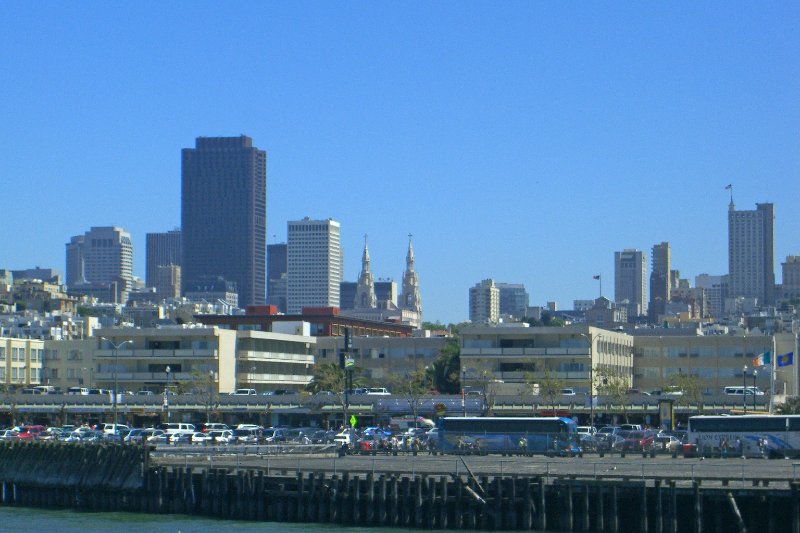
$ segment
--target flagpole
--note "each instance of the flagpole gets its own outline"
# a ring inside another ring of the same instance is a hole
[[[770,387],[769,410],[769,414],[772,415],[774,411],[775,380],[776,364],[777,356],[775,336],[773,334],[772,339],[772,357],[770,363],[771,372],[770,373]]]

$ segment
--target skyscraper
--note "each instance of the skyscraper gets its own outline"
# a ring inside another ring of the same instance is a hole
[[[146,233],[146,285],[149,287],[157,287],[158,267],[173,266],[181,266],[181,233],[180,228],[163,233]]]
[[[728,214],[729,289],[729,297],[757,298],[759,305],[770,305],[774,303],[774,287],[775,283],[774,264],[774,207],[772,203],[756,204],[756,210],[745,210],[737,211],[731,197]]]
[[[287,243],[274,244],[267,245],[267,303],[276,306],[279,312],[287,313]]]
[[[197,137],[195,148],[182,149],[182,285],[184,289],[217,277],[236,284],[239,305],[264,305],[266,296],[266,152],[252,146],[252,139],[246,136],[234,137]]]
[[[646,285],[646,258],[642,251],[634,249],[626,249],[621,252],[615,252],[615,300],[618,305],[627,302],[629,320],[639,316],[647,314]]]
[[[652,247],[652,264],[650,278],[650,296],[648,308],[651,322],[655,322],[660,314],[664,314],[666,310],[666,305],[670,300],[671,280],[670,282],[671,256],[670,246],[668,242],[663,242]]]
[[[340,243],[340,224],[332,219],[324,220],[313,220],[307,217],[301,220],[288,222],[287,259],[287,276],[288,280],[287,301],[287,314],[301,314],[303,307],[335,307],[339,305],[340,295],[340,284],[342,280],[342,253]]]
[[[70,242],[66,244],[66,257],[67,285],[71,287],[81,283],[110,283],[123,281],[130,290],[133,280],[132,268],[133,256],[132,242],[129,233],[118,227],[93,227],[83,235],[71,237]]]

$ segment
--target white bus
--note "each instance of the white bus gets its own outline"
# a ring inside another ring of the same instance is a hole
[[[766,443],[763,453],[769,456],[800,457],[800,415],[744,415],[742,416],[694,416],[689,419],[688,434],[688,442],[697,446],[698,452],[720,453],[723,441],[727,441],[730,455],[740,453],[744,456],[755,457],[763,455],[759,441]],[[737,440],[741,448],[737,450]]]

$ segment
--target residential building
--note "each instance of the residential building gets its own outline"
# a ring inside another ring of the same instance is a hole
[[[287,243],[285,243],[267,245],[267,304],[277,306],[279,312],[283,313],[287,313],[288,268]]]
[[[340,241],[340,224],[332,219],[324,220],[314,220],[307,217],[301,220],[288,222],[287,259],[287,276],[288,280],[287,299],[287,313],[296,315],[306,307],[335,307],[339,305],[340,297],[339,291],[342,278],[342,253]]]
[[[40,340],[4,337],[0,337],[0,386],[6,387],[10,385],[17,387],[33,386],[41,384],[43,353],[44,355],[44,341]]]
[[[529,307],[529,295],[523,284],[501,283],[496,283],[499,293],[499,314],[505,316],[512,316],[516,318],[521,318],[526,316],[528,305]]]
[[[704,290],[708,307],[708,315],[716,319],[721,319],[723,315],[723,307],[725,295],[726,280],[727,276],[714,276],[706,274],[701,274],[695,277],[695,287]]]
[[[728,213],[728,255],[730,291],[729,296],[733,298],[741,297],[757,299],[758,306],[774,305],[774,206],[770,203],[756,204],[756,210],[736,210],[732,197]]]
[[[146,287],[156,287],[158,294],[163,298],[180,296],[180,283],[176,293],[174,284],[175,278],[180,279],[180,267],[182,258],[181,233],[180,228],[163,233],[146,233]],[[172,269],[159,271],[159,267],[179,267],[176,269]],[[169,283],[164,285],[165,280]]]
[[[620,252],[615,252],[615,303],[628,306],[628,314],[629,320],[634,320],[638,317],[647,314],[646,284],[646,257],[644,253],[635,249],[626,249]]]
[[[13,276],[13,280],[17,281],[24,280],[38,280],[57,285],[62,285],[61,275],[58,270],[50,268],[42,268],[37,266],[31,269],[16,270],[10,271]]]
[[[499,290],[492,279],[486,279],[477,284],[469,289],[469,319],[474,324],[486,324],[497,323],[500,317],[499,304]]]
[[[235,284],[240,305],[264,305],[266,297],[266,203],[267,197],[266,152],[253,146],[250,136],[233,137],[197,137],[194,148],[182,149],[182,180],[181,213],[182,246],[181,277],[184,293],[203,279],[220,277]]]

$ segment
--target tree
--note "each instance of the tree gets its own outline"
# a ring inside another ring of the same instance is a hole
[[[671,389],[681,393],[674,395],[676,406],[687,406],[693,403],[698,406],[698,413],[702,413],[703,408],[702,401],[702,392],[699,380],[696,375],[680,373],[669,376],[669,381]]]
[[[800,414],[800,397],[789,397],[783,404],[777,405],[776,410],[778,414],[786,415],[795,414]]]
[[[627,375],[620,371],[610,367],[606,367],[595,370],[594,376],[595,382],[595,386],[605,394],[609,398],[611,402],[621,406],[623,418],[627,424],[628,421],[628,415],[626,410],[626,406],[628,401],[627,394],[629,387]]]
[[[406,373],[401,377],[394,378],[391,384],[393,394],[400,396],[407,400],[416,424],[419,408],[423,397],[426,396],[433,382],[433,369],[426,367],[417,366],[417,367]]]
[[[12,426],[17,426],[17,397],[15,389],[13,385],[3,385],[0,391],[2,394],[2,401],[8,405],[9,407],[8,411]]]
[[[314,394],[325,391],[328,391],[334,395],[342,409],[343,417],[346,416],[346,406],[348,402],[346,371],[337,365],[332,363],[315,365],[314,372],[311,382],[305,388],[310,392]],[[363,386],[364,379],[361,375],[362,369],[359,367],[353,367],[353,387]]]
[[[435,389],[444,394],[458,394],[462,387],[460,380],[460,347],[458,339],[454,338],[448,340],[435,359],[431,367],[432,373],[432,384]]]
[[[564,380],[551,373],[549,369],[545,367],[544,371],[542,376],[538,378],[538,383],[539,393],[545,400],[549,400],[553,411],[555,411],[556,399],[561,394],[565,384]],[[531,373],[524,374],[531,379],[537,379],[535,374]],[[533,388],[533,384],[529,386]]]
[[[212,422],[215,406],[218,405],[219,392],[215,389],[214,374],[212,370],[205,374],[196,369],[191,372],[191,382],[181,382],[182,388],[184,392],[190,392],[198,396],[207,409],[207,422]]]

